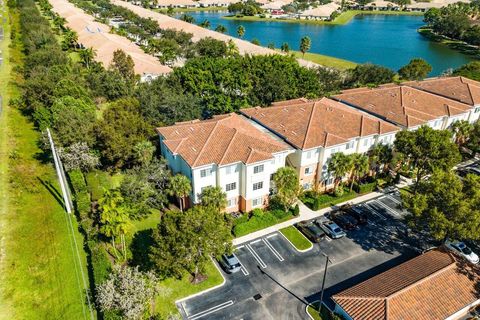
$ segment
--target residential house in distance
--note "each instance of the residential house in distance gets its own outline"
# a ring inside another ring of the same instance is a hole
[[[258,207],[263,207],[267,205],[270,192],[272,175],[280,168],[285,166],[286,155],[294,151],[290,146],[242,116],[233,113],[225,115],[216,116],[212,119],[201,121],[197,120],[175,124],[173,126],[157,128],[160,139],[161,153],[174,173],[180,173],[188,177],[192,183],[192,193],[190,197],[190,204],[199,203],[202,189],[208,186],[219,186],[226,192],[228,201],[227,212],[242,211],[247,212]]]
[[[426,125],[438,130],[448,128],[454,121],[461,120],[467,120],[470,114],[471,106],[464,103],[441,96],[412,87],[404,85],[387,84],[376,88],[362,88],[347,90],[338,95],[333,96],[333,99],[392,123],[408,130],[414,130],[418,128],[422,125]]]
[[[318,6],[318,7],[306,10],[297,16],[301,19],[312,20],[329,20],[332,14],[336,11],[340,9],[340,5],[337,4],[337,3],[331,2],[330,3],[323,5]]]
[[[457,101],[466,104],[470,107],[470,112],[467,119],[471,124],[480,118],[480,82],[463,77],[442,77],[438,78],[427,79],[423,81],[416,81],[404,83],[406,85]]]
[[[371,149],[377,143],[392,144],[396,133],[401,129],[390,123],[349,107],[338,102],[327,98],[323,98],[318,100],[310,101],[306,99],[298,99],[274,103],[271,107],[242,109],[240,112],[271,131],[283,139],[295,148],[295,152],[287,156],[287,164],[297,169],[301,185],[306,189],[314,187],[327,189],[333,185],[333,177],[328,174],[328,161],[334,153],[341,152],[346,154],[357,153],[364,153]]]
[[[464,319],[469,309],[480,303],[480,290],[479,285],[480,275],[478,267],[456,259],[452,254],[439,249],[435,249],[425,253],[345,290],[331,297],[335,303],[335,312],[350,320],[404,320],[408,319],[423,320]]]

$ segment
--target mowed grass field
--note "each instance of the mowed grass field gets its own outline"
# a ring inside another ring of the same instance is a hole
[[[54,168],[49,162],[41,160],[41,151],[39,147],[40,133],[36,131],[32,123],[14,107],[8,107],[9,100],[18,98],[20,94],[18,86],[22,81],[21,75],[13,72],[15,66],[21,66],[22,58],[18,40],[12,40],[17,45],[9,50],[11,28],[6,22],[2,24],[5,32],[4,40],[0,44],[4,60],[0,70],[0,93],[3,99],[3,108],[0,118],[0,279],[0,319],[87,319],[91,316],[84,303],[85,295],[80,271],[86,272],[86,260],[82,245],[82,237],[77,231],[75,218],[65,214],[61,204]],[[19,30],[17,15],[12,11],[10,16],[15,30]],[[77,247],[74,246],[72,234],[76,235]],[[72,223],[71,230],[68,223]],[[77,248],[80,261],[77,256]]]

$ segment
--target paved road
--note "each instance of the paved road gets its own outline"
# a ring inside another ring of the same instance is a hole
[[[330,295],[402,262],[412,257],[418,252],[416,239],[407,235],[405,225],[399,220],[405,212],[398,208],[399,195],[387,195],[363,204],[369,213],[370,220],[368,225],[354,231],[349,232],[346,238],[323,241],[308,252],[299,253],[278,233],[273,233],[238,246],[236,254],[243,266],[241,272],[226,276],[226,282],[223,287],[183,302],[177,305],[184,318],[189,320],[202,319],[306,319],[305,305],[318,299],[326,259],[321,253],[328,255],[332,261],[328,270],[326,284],[326,296],[327,300]]]

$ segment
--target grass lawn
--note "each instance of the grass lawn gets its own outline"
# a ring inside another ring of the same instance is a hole
[[[180,280],[170,278],[163,281],[159,284],[167,290],[164,295],[157,298],[156,305],[156,312],[159,313],[162,319],[166,318],[170,314],[178,314],[178,311],[175,305],[175,301],[188,296],[202,291],[217,285],[220,285],[223,281],[222,276],[213,263],[209,263],[206,268],[206,275],[209,277],[204,281],[195,285],[190,282],[190,276],[186,275]]]
[[[3,110],[0,120],[0,159],[1,177],[0,184],[1,201],[0,214],[0,241],[2,256],[0,267],[0,319],[87,319],[89,315],[84,303],[85,299],[82,282],[80,276],[80,270],[86,271],[86,264],[81,235],[77,231],[75,217],[66,215],[59,201],[55,172],[51,164],[44,164],[39,159],[41,152],[37,145],[40,135],[34,128],[32,123],[16,109],[8,106],[8,100],[19,96],[19,88],[15,86],[22,83],[21,77],[10,71],[16,66],[21,66],[21,55],[18,46],[9,50],[8,46],[10,41],[9,26],[4,24],[5,40],[1,43],[4,62],[0,70],[0,92],[3,98]],[[18,16],[14,14],[13,19],[18,33]],[[73,236],[68,226],[69,222],[73,223]],[[81,267],[77,258],[75,250],[79,251]],[[74,236],[78,244],[76,248],[72,245]]]
[[[291,19],[264,18],[257,16],[245,16],[241,17],[233,16],[225,16],[221,18],[226,19],[244,21],[270,21],[290,23],[314,24],[319,25],[342,25],[347,23],[357,15],[418,15],[423,15],[423,13],[417,12],[391,11],[373,11],[353,10],[349,10],[340,14],[335,20],[331,21],[313,20]]]
[[[92,201],[96,201],[102,197],[105,189],[112,189],[113,185],[112,177],[110,176],[108,172],[98,170],[94,170],[86,174],[86,180],[88,189],[91,195]]]
[[[291,51],[297,58],[301,58],[324,66],[343,70],[357,67],[357,64],[351,61],[315,53],[305,53],[305,55],[298,51]]]
[[[307,309],[308,314],[314,319],[317,320],[321,320],[323,319],[318,310],[318,302],[308,306]]]
[[[312,247],[313,246],[312,244],[298,229],[293,226],[290,226],[279,230],[297,249],[298,250],[306,250]]]
[[[160,221],[161,213],[159,210],[152,210],[152,213],[143,219],[142,220],[132,221],[134,231],[133,232],[133,233],[144,230],[156,228]]]
[[[215,11],[223,11],[227,12],[228,11],[226,7],[198,7],[196,8],[173,8],[173,12],[176,13],[181,13],[185,12],[186,13],[190,12]],[[152,10],[163,14],[167,14],[168,9],[152,9]],[[199,22],[201,21],[196,21]]]

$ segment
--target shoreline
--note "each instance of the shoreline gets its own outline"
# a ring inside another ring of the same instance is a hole
[[[352,20],[355,16],[360,15],[398,15],[419,16],[423,16],[423,12],[395,11],[381,11],[359,10],[348,10],[343,12],[336,18],[332,21],[318,20],[314,20],[283,18],[262,18],[258,16],[245,16],[241,17],[235,16],[225,16],[221,17],[222,19],[231,20],[254,22],[272,22],[295,23],[304,24],[327,25],[343,25],[347,23]]]
[[[421,35],[425,37],[429,40],[446,46],[465,55],[470,56],[477,60],[480,60],[480,55],[479,48],[473,45],[471,45],[463,41],[449,38],[438,34],[434,33],[432,29],[426,26],[418,28],[417,32]]]

